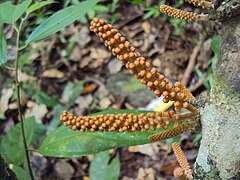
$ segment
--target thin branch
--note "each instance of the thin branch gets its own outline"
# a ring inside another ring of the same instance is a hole
[[[184,78],[182,80],[182,84],[185,86],[187,86],[187,84],[189,80],[192,70],[193,71],[195,64],[197,55],[199,52],[201,45],[202,44],[198,44],[193,50],[193,51],[191,55],[186,69],[183,76]]]
[[[26,157],[28,166],[29,172],[30,175],[32,180],[34,180],[34,178],[30,162],[30,159],[28,151],[28,147],[26,139],[24,124],[24,119],[22,111],[21,101],[20,90],[20,85],[18,77],[19,58],[19,49],[20,31],[21,31],[24,20],[25,19],[22,19],[18,28],[14,25],[15,30],[17,31],[16,48],[17,49],[16,52],[15,70],[15,84],[17,96],[18,112],[20,120],[22,136],[23,137],[23,141],[25,152]]]

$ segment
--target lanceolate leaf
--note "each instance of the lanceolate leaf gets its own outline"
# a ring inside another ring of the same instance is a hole
[[[30,5],[31,1],[32,0],[26,0],[21,3],[22,4],[14,5],[10,3],[12,2],[8,2],[2,3],[0,5],[0,21],[4,23],[8,23],[10,24],[14,22],[20,18],[22,14],[26,11],[27,7]]]
[[[39,9],[40,9],[40,8],[53,3],[58,3],[54,1],[44,1],[42,2],[37,2],[30,6],[26,11],[27,14],[28,12],[28,14]]]
[[[11,163],[17,165],[23,164],[23,163],[25,160],[25,156],[23,141],[21,131],[20,122],[19,124],[10,129],[10,130],[3,138],[1,144],[0,151],[3,157],[6,162]],[[34,127],[35,119],[34,117],[30,117],[24,121],[25,133],[28,146],[30,144],[32,140]]]
[[[43,155],[47,156],[64,157],[76,157],[83,156],[96,153],[110,149],[128,146],[138,145],[142,144],[151,143],[148,139],[149,134],[150,135],[154,133],[150,131],[144,132],[131,132],[133,133],[126,132],[122,133],[114,132],[86,132],[74,131],[67,127],[62,126],[49,135],[43,142],[40,148],[39,147],[39,152]]]
[[[148,136],[156,133],[165,131],[169,129],[173,128],[173,121],[168,129],[163,130],[163,129],[152,131],[140,132],[142,131],[130,132],[125,132],[121,133],[117,132],[86,132],[74,131],[67,127],[62,126],[57,129],[48,135],[46,139],[43,142],[38,151],[43,155],[47,156],[64,157],[76,157],[88,155],[115,148],[130,146],[151,143],[148,139]],[[114,114],[118,114],[120,111],[108,111],[107,114],[115,112]],[[138,114],[142,113],[142,111],[138,111],[133,114]],[[132,113],[135,111],[129,111],[125,113]],[[103,114],[103,112],[100,113]]]
[[[47,19],[40,24],[30,35],[27,40],[27,44],[32,42],[40,40],[49,36],[55,33],[60,30],[64,27],[70,24],[74,21],[78,19],[91,9],[99,0],[87,0],[83,2],[75,5],[73,5],[68,7],[55,13]]]
[[[210,88],[209,84],[205,78],[205,77],[198,67],[196,67],[195,70],[198,76],[207,90],[210,91],[211,88]]]
[[[117,180],[119,176],[120,172],[120,163],[118,154],[112,161],[109,165],[109,151],[105,151],[97,154],[93,160],[90,165],[90,180],[107,180],[105,179]]]
[[[18,179],[19,180],[31,180],[31,178],[28,172],[22,168],[18,166],[14,165],[12,169],[16,175]]]
[[[6,63],[7,59],[7,45],[5,37],[3,30],[3,25],[0,21],[0,66]]]

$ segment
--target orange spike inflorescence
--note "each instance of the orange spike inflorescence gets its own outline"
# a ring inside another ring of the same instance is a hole
[[[147,62],[145,58],[138,52],[136,50],[118,31],[117,29],[114,29],[112,25],[108,24],[105,20],[94,18],[91,23],[90,30],[96,33],[105,44],[112,52],[129,70],[131,74],[135,74],[136,77],[139,81],[147,86],[149,90],[153,91],[157,96],[164,95],[163,102],[167,103],[170,100],[175,101],[175,110],[179,112],[182,107],[188,107],[186,100],[191,100],[194,98],[188,90],[182,85],[178,82],[176,87],[170,83],[168,79],[167,79],[161,74],[157,72],[156,68],[152,68],[149,62]]]
[[[207,20],[208,20],[208,16],[207,15],[199,14],[191,12],[187,12],[179,9],[177,9],[167,5],[161,5],[160,7],[160,11],[165,14],[169,16],[183,20],[186,20],[190,22],[192,21]]]
[[[212,8],[213,7],[213,3],[208,1],[200,0],[185,0],[190,3],[191,3],[196,6],[199,6],[203,8]]]
[[[60,115],[60,120],[63,121],[65,126],[70,126],[72,130],[88,131],[92,132],[97,131],[105,131],[109,132],[114,131],[122,132],[127,131],[131,132],[138,131],[143,131],[150,130],[154,131],[157,129],[167,129],[169,126],[171,121],[175,122],[176,127],[180,121],[178,115],[177,116],[173,110],[172,111],[166,112],[151,113],[135,115],[133,114],[116,114],[118,115],[111,114],[91,116],[83,116],[75,117],[72,113],[65,111]],[[180,128],[183,129],[185,128]]]
[[[166,103],[170,101],[168,100],[174,101],[174,109],[167,112],[148,113],[136,115],[132,114],[108,114],[92,116],[83,116],[75,117],[72,113],[65,111],[60,115],[60,120],[63,121],[65,126],[69,126],[73,130],[78,130],[84,132],[86,131],[91,132],[99,131],[110,132],[114,131],[121,132],[127,131],[130,132],[141,131],[143,132],[149,130],[154,131],[157,129],[165,129],[166,131],[149,136],[148,140],[153,141],[165,139],[175,136],[185,131],[193,125],[192,120],[197,116],[198,112],[196,107],[186,101],[194,100],[193,96],[180,82],[176,82],[175,85],[171,84],[162,74],[158,73],[156,69],[151,67],[150,63],[146,61],[144,57],[138,52],[135,49],[120,33],[104,20],[94,18],[91,23],[90,30],[96,33],[105,44],[112,52],[129,70],[131,74],[134,74],[139,81],[147,86],[149,90],[153,91],[158,96],[163,96],[163,102]],[[182,108],[186,108],[192,113],[184,114],[176,114]],[[171,124],[173,125],[173,129],[167,130]]]
[[[192,169],[191,171],[190,166],[187,160],[180,147],[177,143],[173,143],[172,146],[174,153],[179,163],[180,167],[180,168],[175,169],[174,174],[174,176],[178,179],[184,179],[191,180],[193,179],[192,174]]]
[[[191,127],[191,124],[187,123],[183,124],[179,126],[169,130],[155,134],[152,135],[147,138],[151,141],[155,141],[167,139],[178,135],[184,132]]]

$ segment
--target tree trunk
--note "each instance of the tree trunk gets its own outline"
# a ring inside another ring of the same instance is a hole
[[[215,3],[215,8],[212,13],[212,16],[220,21],[221,25],[221,40],[219,56],[217,68],[214,74],[214,83],[210,95],[210,99],[206,102],[205,107],[200,110],[201,117],[202,133],[203,134],[199,151],[194,169],[195,179],[240,179],[240,0],[221,0],[216,2]]]

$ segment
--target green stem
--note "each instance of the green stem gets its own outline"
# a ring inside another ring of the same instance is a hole
[[[15,84],[17,96],[18,112],[20,120],[22,136],[23,137],[23,141],[25,152],[26,157],[28,166],[29,172],[30,175],[32,180],[34,180],[34,178],[30,162],[30,159],[28,151],[28,147],[26,139],[24,124],[24,118],[22,112],[21,100],[20,91],[20,84],[18,79],[18,75],[19,59],[19,49],[20,31],[21,31],[24,20],[25,19],[22,19],[18,28],[17,29],[16,49],[16,53],[15,70]]]

